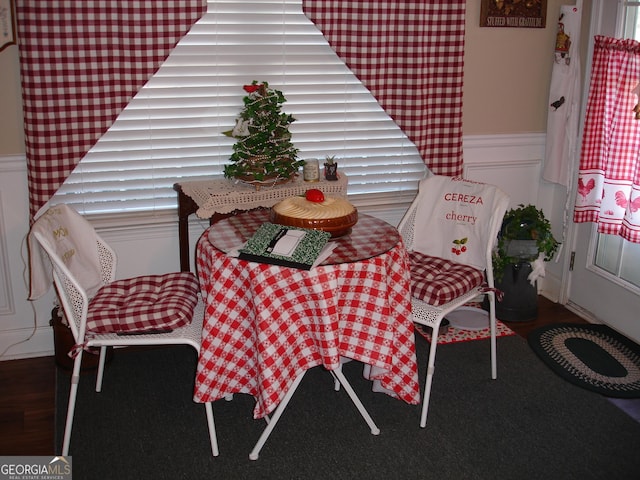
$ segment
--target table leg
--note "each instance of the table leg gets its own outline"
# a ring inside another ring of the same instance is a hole
[[[184,194],[179,184],[174,184],[174,188],[178,193],[178,224],[179,244],[180,266],[181,271],[190,271],[189,238],[189,216],[197,211],[198,207],[194,200]]]
[[[287,392],[285,396],[276,409],[272,417],[267,419],[267,425],[253,449],[249,455],[250,460],[258,460],[260,449],[263,447],[300,383],[306,372],[302,372],[294,381],[291,387]],[[331,371],[335,379],[342,385],[361,415],[370,428],[371,434],[376,435],[380,433],[379,429],[355,393],[355,392],[342,372],[341,368]]]
[[[331,371],[332,374],[343,387],[360,413],[363,418],[370,428],[371,433],[374,435],[378,435],[380,431],[355,393],[355,392],[342,372],[341,366],[338,368]]]
[[[267,427],[265,428],[258,441],[249,455],[249,460],[257,460],[261,449],[264,445],[285,409],[305,374],[303,371],[295,380],[283,399],[275,410],[273,415],[268,422]]]

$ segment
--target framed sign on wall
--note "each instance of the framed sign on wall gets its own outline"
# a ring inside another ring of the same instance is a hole
[[[545,28],[546,22],[547,0],[481,0],[480,27],[501,27],[524,28]]]

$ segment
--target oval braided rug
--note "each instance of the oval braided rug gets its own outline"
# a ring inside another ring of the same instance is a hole
[[[605,325],[579,324],[557,324],[536,329],[528,335],[528,343],[535,353],[555,372],[568,381],[583,388],[594,391],[609,397],[622,398],[640,398],[640,346],[609,327]]]

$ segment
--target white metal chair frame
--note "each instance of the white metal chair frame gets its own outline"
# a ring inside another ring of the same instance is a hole
[[[440,324],[447,314],[480,296],[485,294],[488,298],[489,308],[490,338],[491,362],[491,379],[497,379],[496,328],[495,303],[496,299],[492,262],[492,252],[509,200],[505,193],[498,192],[502,197],[491,217],[491,223],[489,231],[492,241],[487,242],[485,253],[486,268],[485,269],[486,285],[477,287],[447,303],[436,306],[431,305],[420,299],[412,297],[413,322],[432,328],[432,331],[420,422],[420,427],[424,428],[426,424],[430,398],[431,388],[435,367],[435,361]],[[414,229],[420,196],[418,195],[400,222],[398,229],[407,250],[412,252],[414,243]]]
[[[38,232],[34,232],[35,237],[48,256],[53,266],[53,280],[62,309],[77,344],[88,347],[100,347],[100,355],[96,383],[96,392],[101,392],[107,346],[191,345],[199,354],[200,348],[204,307],[200,298],[196,307],[190,324],[166,333],[158,333],[138,335],[120,335],[113,333],[87,335],[86,328],[88,306],[90,300],[87,294],[45,238]],[[83,352],[80,348],[74,362],[63,444],[62,455],[68,455]],[[115,281],[116,255],[112,248],[97,235],[97,246],[103,285]],[[211,403],[205,403],[205,407],[212,454],[217,457],[219,452]]]

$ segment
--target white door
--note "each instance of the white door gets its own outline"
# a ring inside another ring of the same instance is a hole
[[[570,276],[567,306],[611,327],[640,343],[640,244],[633,244],[620,238],[607,235],[599,235],[595,233],[595,223],[572,224],[574,247],[573,269]],[[624,8],[618,0],[594,0],[593,4],[591,40],[595,34],[621,37],[625,21],[618,8]],[[637,29],[636,38],[640,38],[640,28],[637,17],[627,17],[633,19],[625,23]],[[589,90],[587,81],[584,89]],[[588,68],[586,78],[590,78]]]
[[[577,238],[567,306],[597,321],[607,324],[640,344],[640,278],[640,245],[627,242],[618,237],[593,234],[593,224],[586,224],[577,225]]]

